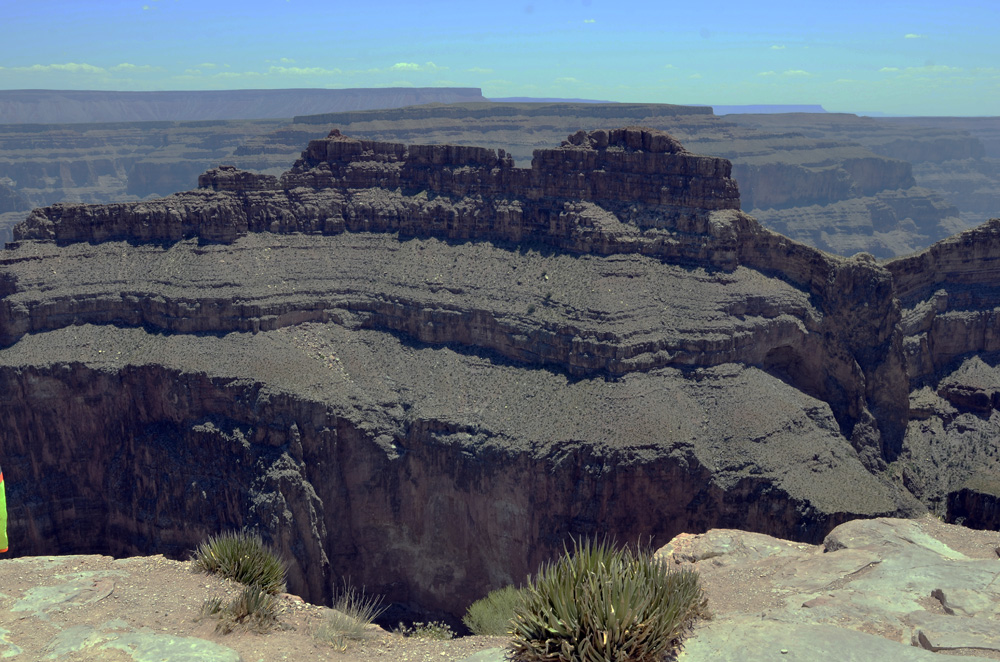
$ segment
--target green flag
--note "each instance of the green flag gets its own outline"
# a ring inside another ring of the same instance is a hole
[[[8,543],[6,526],[7,524],[7,517],[5,491],[2,469],[0,469],[0,552],[6,552],[8,549]]]

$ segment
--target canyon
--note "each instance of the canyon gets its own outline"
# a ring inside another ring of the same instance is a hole
[[[800,113],[715,115],[709,107],[650,104],[575,103],[489,103],[471,96],[439,99],[454,101],[397,108],[328,105],[329,112],[310,115],[310,99],[304,97],[294,117],[289,105],[286,118],[262,114],[269,108],[256,103],[256,119],[216,119],[102,123],[0,124],[0,241],[10,241],[12,228],[34,207],[61,202],[103,203],[133,201],[190,189],[203,171],[224,164],[279,177],[308,141],[335,126],[355,137],[395,143],[462,144],[505,150],[520,167],[530,163],[534,149],[554,147],[580,127],[643,125],[667,131],[695,151],[730,159],[741,193],[741,208],[769,228],[825,251],[849,256],[861,251],[883,258],[907,255],[1000,213],[1000,176],[996,118],[871,118],[829,113]],[[407,99],[388,95],[383,104],[401,103]]]
[[[732,527],[814,544],[849,519],[934,514],[976,528],[998,528],[1000,393],[997,326],[1000,218],[948,238],[912,256],[880,262],[871,255],[835,256],[770,230],[743,211],[731,161],[689,152],[690,144],[656,128],[630,126],[569,133],[558,147],[535,149],[527,169],[516,154],[485,146],[409,144],[354,137],[340,129],[310,140],[290,170],[278,174],[221,166],[201,174],[197,189],[154,199],[103,205],[55,204],[27,214],[0,257],[0,417],[12,536],[17,554],[184,555],[208,534],[247,526],[260,531],[290,562],[289,588],[309,601],[324,602],[343,577],[386,597],[396,616],[455,618],[490,589],[521,581],[577,535],[664,543],[680,533]]]

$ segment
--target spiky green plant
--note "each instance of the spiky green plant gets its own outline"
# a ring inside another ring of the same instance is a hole
[[[463,619],[463,623],[476,635],[500,636],[510,634],[515,607],[523,600],[524,590],[509,586],[492,591],[485,597],[473,603],[468,609]]]
[[[264,544],[260,536],[246,531],[226,532],[210,537],[196,549],[193,560],[195,569],[210,573],[214,573],[250,586],[255,586],[269,594],[276,594],[285,591],[286,565],[276,553]]]
[[[670,571],[666,563],[647,553],[615,548],[606,542],[577,541],[562,557],[544,566],[526,588],[524,601],[516,607],[512,630],[512,658],[519,662],[653,662],[674,649],[685,626],[705,605],[697,574],[691,570]]]

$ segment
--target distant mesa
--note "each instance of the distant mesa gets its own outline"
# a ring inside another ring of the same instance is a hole
[[[795,113],[828,113],[821,105],[761,105],[711,105],[716,115],[743,114],[772,114]]]
[[[288,118],[300,114],[393,108],[418,104],[487,101],[479,88],[356,88],[347,89],[214,90],[210,91],[143,91],[137,92],[57,90],[0,90],[0,124],[45,124],[156,121],[193,121]]]
[[[599,103],[603,104],[608,103],[618,103],[610,100],[599,100],[571,98],[547,98],[525,97],[507,97],[499,98],[493,97],[488,100],[497,103]]]

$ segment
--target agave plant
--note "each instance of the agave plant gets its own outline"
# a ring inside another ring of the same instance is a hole
[[[705,603],[696,573],[688,570],[671,571],[665,562],[645,553],[616,548],[608,543],[578,541],[571,552],[544,566],[526,588],[523,601],[514,608],[512,658],[519,662],[651,662],[659,660],[676,646],[686,624],[703,609]]]
[[[276,594],[285,590],[286,566],[280,557],[272,550],[264,544],[260,536],[246,531],[225,532],[211,538],[200,544],[194,554],[194,565],[196,569],[209,573],[214,573],[250,586],[255,586],[270,594]]]

